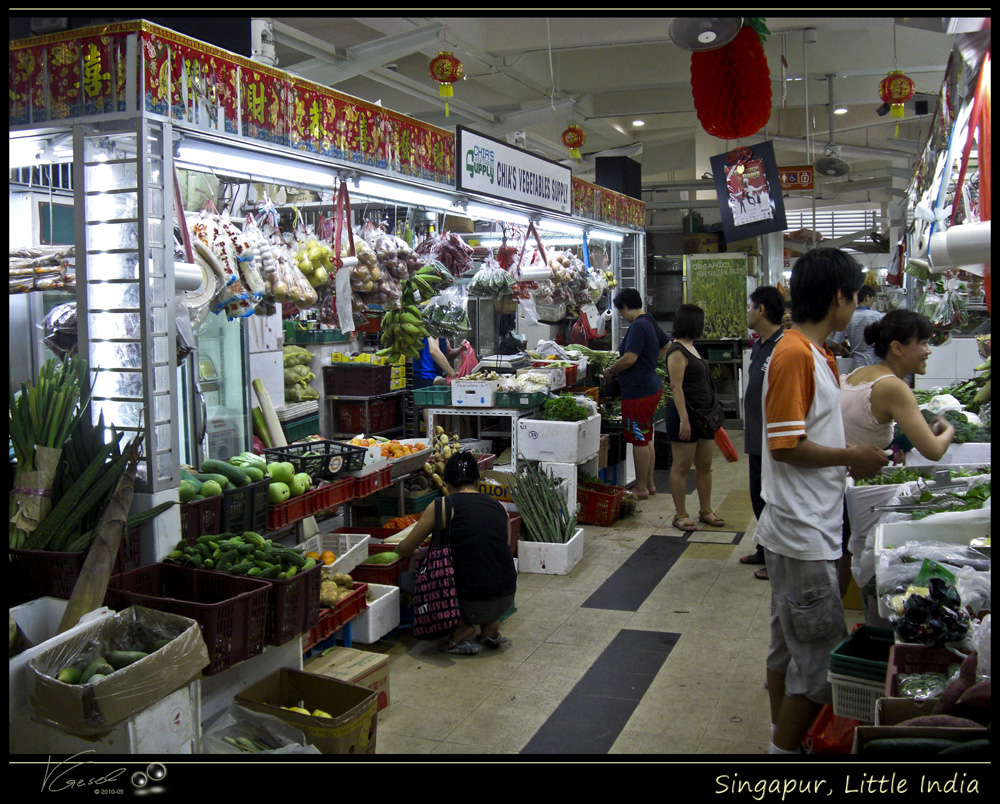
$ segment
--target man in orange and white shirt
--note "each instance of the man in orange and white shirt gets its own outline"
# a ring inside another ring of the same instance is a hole
[[[766,505],[756,529],[756,541],[763,546],[772,587],[771,636],[766,668],[772,723],[772,740],[767,753],[798,753],[802,737],[822,707],[832,699],[828,678],[829,653],[847,634],[839,585],[838,564],[843,551],[842,527],[847,467],[856,478],[876,475],[889,459],[872,445],[850,446],[845,443],[836,360],[825,344],[830,334],[846,327],[857,305],[857,292],[862,283],[862,269],[852,257],[837,249],[819,248],[805,254],[793,267],[790,289],[793,326],[775,346],[764,381],[764,433],[767,448],[762,450],[762,494]]]

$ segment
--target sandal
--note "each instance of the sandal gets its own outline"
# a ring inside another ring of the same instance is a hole
[[[682,531],[689,532],[697,531],[697,527],[688,515],[684,515],[679,515],[675,517],[672,523],[673,527]],[[686,525],[678,524],[686,520],[687,524]]]
[[[436,648],[441,652],[449,654],[462,655],[475,655],[480,651],[481,647],[468,641],[457,644],[449,640]]]
[[[481,634],[476,637],[477,641],[493,649],[497,649],[510,644],[510,639],[501,635],[498,633],[496,637],[491,638],[485,637]]]
[[[755,553],[739,558],[739,563],[746,565],[765,565],[765,560],[756,553]]]
[[[713,511],[710,510],[705,512],[700,512],[699,517],[699,521],[714,527],[721,527],[725,525],[724,521],[716,515]]]
[[[761,580],[769,581],[769,576],[766,567],[763,567],[753,573],[754,577]]]

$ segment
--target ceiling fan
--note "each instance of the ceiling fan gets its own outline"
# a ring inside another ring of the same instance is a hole
[[[833,74],[828,74],[829,101],[828,105],[829,123],[829,132],[830,140],[826,147],[825,155],[816,161],[814,167],[817,173],[824,176],[833,177],[843,176],[850,172],[851,165],[840,157],[840,150],[834,143],[834,117]]]
[[[733,40],[739,32],[743,23],[743,18],[708,17],[677,17],[671,22],[668,32],[671,40],[681,48],[691,51],[705,51],[721,48]]]

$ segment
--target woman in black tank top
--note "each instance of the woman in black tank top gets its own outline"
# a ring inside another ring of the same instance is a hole
[[[437,648],[442,652],[465,655],[478,653],[482,643],[494,649],[509,645],[509,640],[499,634],[499,618],[513,606],[517,577],[508,541],[509,523],[506,509],[494,499],[478,492],[479,475],[477,458],[470,452],[463,452],[450,457],[443,474],[450,511],[449,521],[442,524],[449,532],[456,587],[462,622]],[[397,551],[403,558],[413,554],[433,531],[436,517],[436,506],[430,505],[399,545]]]

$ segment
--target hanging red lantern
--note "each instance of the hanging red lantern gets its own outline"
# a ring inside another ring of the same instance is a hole
[[[890,117],[897,119],[904,118],[904,103],[913,97],[915,90],[915,83],[900,70],[892,70],[879,84],[879,94],[883,102],[890,105]]]
[[[697,116],[705,131],[714,136],[729,140],[739,139],[756,133],[769,121],[772,104],[772,93],[769,69],[760,34],[750,24],[744,25],[732,41],[718,49],[692,52],[691,69],[691,83]]]
[[[561,138],[564,145],[570,149],[570,157],[579,161],[581,158],[580,148],[584,145],[586,138],[585,132],[577,125],[571,124],[562,133]]]
[[[445,98],[445,107],[446,117],[449,116],[448,98],[453,96],[452,84],[460,80],[464,72],[463,63],[449,51],[441,51],[429,64],[429,73],[432,79],[440,84],[439,91],[440,97]]]

